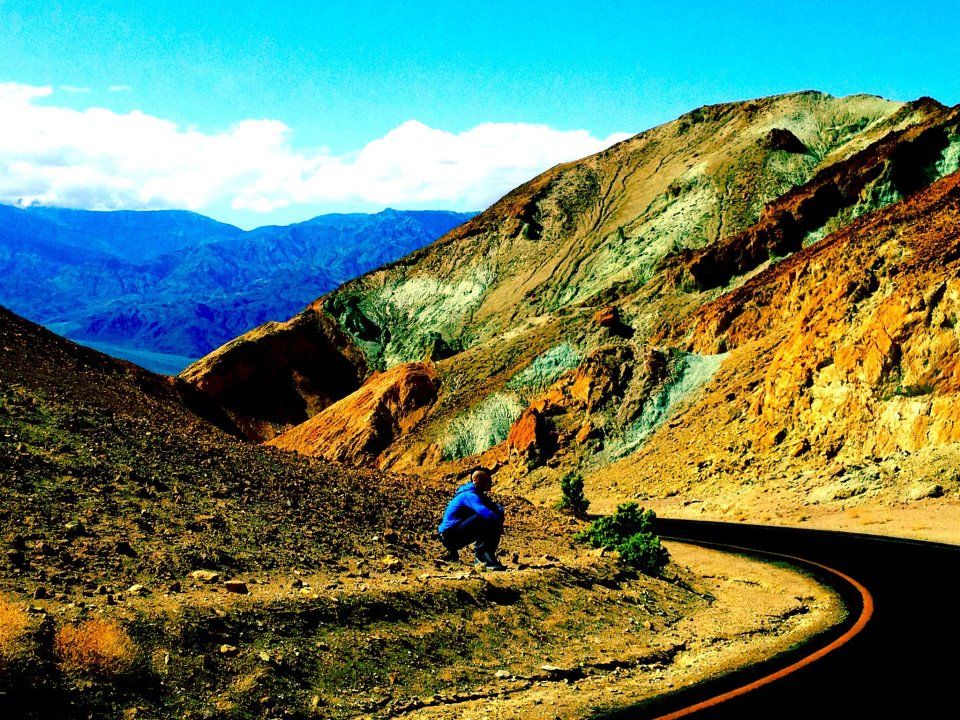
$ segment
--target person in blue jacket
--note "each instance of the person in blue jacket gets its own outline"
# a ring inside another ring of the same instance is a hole
[[[446,508],[438,533],[446,550],[445,561],[459,561],[459,550],[474,542],[475,561],[489,570],[504,570],[505,566],[500,563],[496,554],[503,532],[504,508],[490,499],[488,495],[492,485],[491,475],[487,470],[482,469],[472,472],[471,481],[458,488]]]

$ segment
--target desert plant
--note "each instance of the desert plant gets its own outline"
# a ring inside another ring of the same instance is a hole
[[[645,510],[634,502],[619,504],[615,513],[598,518],[591,523],[590,527],[578,534],[577,538],[587,542],[594,547],[605,547],[609,549],[615,548],[631,536],[638,533],[653,533],[653,524],[656,518],[655,513],[651,510]]]
[[[598,518],[591,523],[590,527],[577,535],[577,539],[584,541],[597,548],[616,549],[619,553],[621,562],[647,574],[658,575],[669,560],[669,554],[654,531],[655,513],[651,510],[645,510],[636,503],[621,503],[614,514]]]
[[[0,595],[0,675],[2,675],[21,658],[30,653],[29,643],[30,621],[26,612],[21,608]]]
[[[617,547],[621,562],[629,566],[651,575],[659,575],[669,560],[669,553],[661,543],[659,537],[652,533],[636,533],[628,538]]]
[[[63,670],[69,674],[76,674],[110,676],[122,675],[132,670],[136,657],[136,647],[126,631],[114,622],[97,619],[91,619],[79,625],[71,625],[60,628],[56,634],[54,641],[55,654]]]
[[[584,481],[581,473],[569,472],[561,478],[560,484],[562,496],[558,504],[558,509],[579,518],[585,517],[589,506],[589,502],[584,493]]]

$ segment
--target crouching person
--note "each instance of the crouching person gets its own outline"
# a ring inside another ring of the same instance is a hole
[[[444,560],[452,562],[459,560],[459,550],[473,542],[476,562],[488,570],[503,570],[507,568],[498,561],[496,553],[503,532],[504,518],[504,508],[490,499],[488,495],[492,485],[491,474],[485,470],[476,470],[471,477],[471,481],[459,487],[447,506],[439,530],[441,540],[446,550]]]

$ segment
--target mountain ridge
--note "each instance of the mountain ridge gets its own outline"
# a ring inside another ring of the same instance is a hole
[[[0,206],[0,302],[70,338],[138,351],[195,358],[264,321],[290,316],[314,297],[371,268],[408,253],[471,216],[450,211],[385,211],[371,215],[357,213],[315,217],[292,226],[269,226],[246,232],[187,211],[149,211],[145,216],[129,210],[120,213]],[[143,246],[155,247],[151,252],[142,251]]]

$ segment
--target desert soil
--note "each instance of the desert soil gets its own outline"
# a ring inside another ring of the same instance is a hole
[[[710,601],[694,607],[681,618],[636,622],[628,605],[620,623],[610,623],[603,631],[573,640],[550,664],[564,668],[582,668],[582,673],[568,672],[567,677],[548,677],[543,671],[530,674],[529,663],[507,648],[496,672],[503,677],[473,698],[446,697],[416,711],[417,718],[527,718],[548,720],[585,717],[599,710],[621,707],[770,658],[842,621],[845,611],[836,595],[794,568],[761,563],[753,559],[676,542],[667,543],[679,575],[689,581],[691,589]]]
[[[137,643],[151,690],[101,699],[117,716],[205,718],[234,714],[239,717],[576,718],[600,708],[622,706],[774,656],[843,620],[845,611],[836,595],[796,569],[680,543],[668,543],[673,560],[660,579],[625,571],[614,558],[576,545],[562,546],[527,536],[506,539],[507,573],[478,573],[468,564],[453,566],[434,561],[360,560],[333,573],[279,572],[245,576],[248,594],[230,593],[220,581],[183,580],[181,591],[111,589],[110,599],[96,591],[69,602],[39,599],[29,603],[31,615],[64,624],[95,616],[120,621]]]

